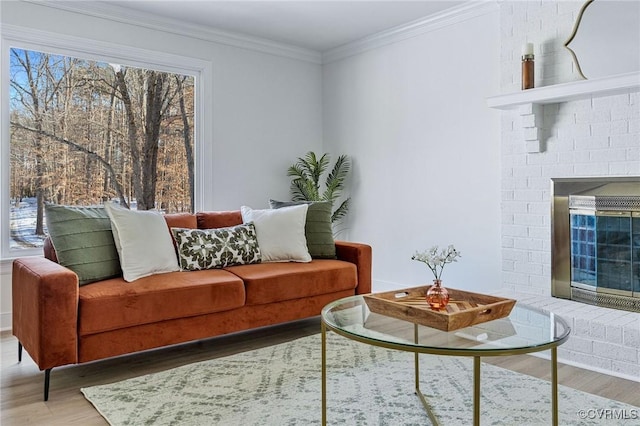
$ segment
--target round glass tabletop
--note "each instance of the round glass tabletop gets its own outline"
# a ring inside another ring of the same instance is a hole
[[[324,307],[321,314],[322,322],[328,329],[351,339],[378,346],[414,352],[447,355],[474,356],[494,356],[535,352],[556,347],[569,339],[570,327],[562,318],[548,311],[522,304],[516,303],[509,316],[468,327],[448,332],[371,312],[362,296],[358,295],[336,300]]]

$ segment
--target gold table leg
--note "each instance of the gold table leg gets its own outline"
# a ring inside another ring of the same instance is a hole
[[[440,423],[435,415],[431,406],[421,391],[419,385],[419,353],[414,351],[415,373],[415,393],[419,398],[433,425],[440,426]],[[414,323],[414,340],[417,345],[418,342],[418,325]]]
[[[418,352],[414,352],[415,368],[415,386],[416,392],[420,392],[419,385],[419,354]],[[417,345],[418,341],[418,325],[414,323],[414,341]]]
[[[322,339],[321,337],[322,347],[321,366],[322,386],[322,391],[321,389],[322,397],[322,420],[321,425],[326,426],[327,421],[326,416],[327,403],[326,398],[326,335],[326,327],[324,323],[325,322],[321,322],[321,331]]]
[[[473,418],[473,422],[474,426],[480,426],[480,365],[481,365],[479,356],[474,356],[474,386],[473,405],[474,409]]]
[[[558,426],[558,383],[557,360],[557,347],[551,348],[552,370],[552,422],[553,426]]]

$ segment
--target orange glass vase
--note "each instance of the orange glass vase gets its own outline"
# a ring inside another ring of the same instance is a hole
[[[444,310],[449,301],[449,293],[446,288],[442,287],[442,283],[440,279],[434,279],[433,284],[428,290],[426,296],[426,300],[427,302],[433,310]]]

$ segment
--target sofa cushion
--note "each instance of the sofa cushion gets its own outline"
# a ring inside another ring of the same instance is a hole
[[[43,253],[45,258],[54,262],[59,263],[56,252],[50,237],[49,236],[44,239],[43,244]],[[119,258],[118,261],[118,272],[121,273],[119,266]],[[116,254],[117,256],[117,249]],[[115,248],[115,242],[114,245]]]
[[[304,204],[296,206],[285,207],[275,210],[266,209],[262,210],[255,210],[246,206],[241,206],[242,218],[245,223],[254,222],[263,262],[310,262],[312,259],[308,251],[305,234],[305,222],[308,205]]]
[[[332,203],[328,201],[322,202],[299,201],[284,202],[270,199],[270,207],[274,209],[296,205],[305,204],[309,206],[306,217],[305,228],[305,234],[309,253],[312,258],[318,258],[336,259],[336,251],[331,219],[332,215]]]
[[[243,282],[237,276],[220,269],[188,272],[173,272],[145,277],[129,283],[120,278],[116,278],[99,282],[80,288],[79,299],[79,335],[85,335],[172,319],[194,316],[233,309],[243,306],[245,301],[245,292]]]
[[[129,282],[155,274],[178,271],[179,267],[171,235],[167,228],[167,224],[162,214],[156,211],[137,211],[124,208],[112,203],[105,203],[105,208],[110,217],[113,236],[119,256],[124,279]]]
[[[197,216],[192,213],[173,213],[169,214],[165,214],[164,218],[169,228],[183,228],[194,229],[198,227],[197,220]]]
[[[228,266],[258,263],[262,262],[255,229],[253,223],[248,223],[231,227],[211,229],[198,229],[170,228],[178,245],[178,257],[181,270],[190,271],[217,268],[222,268]]]
[[[200,229],[209,229],[227,227],[238,225],[243,223],[241,212],[239,210],[235,211],[220,211],[200,212],[196,213],[197,223],[197,227]]]
[[[246,300],[246,305],[260,305],[279,301],[296,299],[357,288],[357,269],[355,264],[338,260],[318,259],[308,263],[276,263],[234,266],[225,269],[241,278],[245,282]]]
[[[55,250],[55,254],[51,255],[52,250],[49,250],[49,257],[57,257],[58,263],[70,269],[78,275],[79,286],[121,275],[120,264],[111,228],[109,217],[104,207],[65,206],[61,205],[47,204],[45,206],[47,228],[50,236],[50,240]]]

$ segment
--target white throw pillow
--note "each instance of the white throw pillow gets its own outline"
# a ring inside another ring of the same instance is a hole
[[[305,232],[305,224],[308,205],[301,205],[276,209],[254,210],[246,206],[241,207],[243,222],[253,222],[256,230],[257,238],[263,262],[285,262],[289,261],[300,262],[308,262],[312,260],[307,247]]]
[[[105,203],[105,207],[109,216],[116,246],[119,256],[124,280],[130,282],[140,278],[160,273],[178,271],[179,267],[172,239],[165,220],[161,213],[153,211],[139,211],[129,210],[111,203]]]

